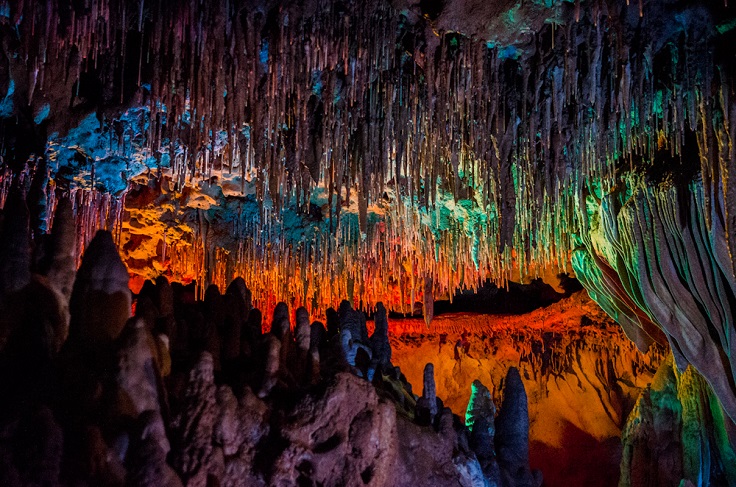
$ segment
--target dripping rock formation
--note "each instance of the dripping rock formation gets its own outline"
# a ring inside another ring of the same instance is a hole
[[[388,467],[407,481],[531,485],[542,481],[528,466],[571,439],[599,455],[607,477],[623,454],[622,483],[732,482],[728,464],[736,412],[736,7],[727,0],[497,0],[211,0],[0,0],[0,355],[4,405],[2,472],[10,483],[88,483],[184,485],[328,482],[342,453],[356,452],[341,464],[357,484],[385,484]],[[442,317],[443,300],[542,280],[553,285],[560,274],[579,284],[616,325],[581,295],[536,313],[532,320]],[[446,411],[465,412],[470,392],[480,403],[502,409],[496,414],[472,412],[472,424],[464,425]],[[549,456],[547,483],[582,479],[592,466],[575,473]],[[334,409],[341,424],[323,425],[319,408]],[[399,364],[422,394],[415,395],[392,364]],[[650,388],[646,386],[666,354],[673,356]],[[419,317],[393,328],[388,320],[399,314]],[[673,468],[646,477],[660,458]],[[656,436],[674,447],[665,453],[650,443]],[[341,397],[355,393],[362,398],[351,408]],[[613,440],[624,431],[623,453]],[[407,451],[429,463],[410,462]]]
[[[541,485],[541,473],[529,470],[527,398],[517,372],[511,368],[499,417],[499,450],[495,469],[482,468],[475,451],[493,452],[493,443],[469,442],[469,429],[435,394],[432,364],[428,364],[423,397],[417,398],[397,367],[392,365],[385,310],[376,314],[373,335],[368,337],[365,316],[345,302],[340,307],[339,332],[329,337],[320,323],[309,324],[309,315],[303,307],[295,311],[297,322],[292,335],[289,308],[281,302],[275,309],[272,331],[265,334],[250,325],[251,308],[242,281],[235,281],[224,296],[212,285],[201,302],[193,298],[191,287],[170,284],[164,279],[148,282],[136,299],[135,314],[130,316],[131,293],[121,287],[119,269],[125,270],[108,232],[100,231],[90,242],[74,281],[67,334],[62,294],[40,276],[31,273],[30,282],[2,301],[4,308],[18,310],[3,320],[5,340],[0,348],[0,385],[4,392],[0,425],[0,484],[8,486],[39,485],[243,486],[272,485],[447,485],[517,487]],[[477,413],[492,424],[495,408],[489,401]],[[45,301],[59,304],[37,309],[33,298],[46,292]],[[308,351],[317,367],[306,367]],[[370,361],[371,348],[382,359]],[[233,336],[245,345],[232,348]],[[28,231],[4,226],[3,232]]]

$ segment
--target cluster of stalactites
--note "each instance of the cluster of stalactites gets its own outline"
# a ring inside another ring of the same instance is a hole
[[[648,38],[647,16],[639,26],[626,26],[625,7],[596,2],[580,12],[562,11],[569,23],[542,31],[524,50],[494,47],[453,33],[435,35],[380,1],[325,4],[308,12],[285,8],[264,12],[233,2],[183,2],[106,0],[73,5],[49,0],[11,4],[6,20],[21,40],[10,74],[29,86],[16,92],[28,105],[53,100],[56,80],[64,79],[82,97],[84,73],[100,81],[99,105],[107,108],[142,102],[150,114],[142,145],[164,165],[168,164],[178,186],[228,171],[255,183],[256,198],[263,203],[260,217],[238,228],[240,247],[226,249],[237,263],[230,275],[254,274],[279,299],[297,296],[303,301],[337,302],[320,296],[326,282],[346,282],[341,298],[354,291],[361,295],[353,301],[373,304],[394,288],[399,298],[384,300],[394,309],[420,300],[429,282],[436,296],[491,278],[500,284],[518,272],[533,275],[545,266],[565,267],[575,234],[587,232],[584,202],[594,180],[603,193],[617,184],[621,172],[648,164],[661,149],[678,156],[688,133],[695,130],[707,181],[727,181],[729,154],[718,164],[712,153],[730,151],[733,113],[729,87],[713,67],[701,41],[690,35],[683,44]],[[328,232],[292,244],[277,236],[283,229],[282,210],[288,206],[306,207],[315,188],[326,188]],[[444,194],[475,209],[485,217],[462,225],[446,222],[438,208]],[[218,260],[211,258],[201,275],[212,282]],[[289,289],[282,275],[300,275],[299,289]],[[387,199],[391,200],[378,222],[368,217]],[[358,225],[343,222],[347,207],[354,206]],[[107,124],[115,124],[114,109],[101,117]]]

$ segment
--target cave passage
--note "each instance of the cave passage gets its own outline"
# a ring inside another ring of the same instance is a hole
[[[471,0],[0,0],[0,486],[360,486],[736,486],[736,6],[726,0],[547,0],[482,2]]]

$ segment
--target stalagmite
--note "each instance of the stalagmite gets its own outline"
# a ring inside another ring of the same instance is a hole
[[[133,437],[130,449],[131,454],[127,462],[129,466],[126,479],[127,485],[134,485],[150,487],[158,486],[165,487],[179,487],[183,485],[179,477],[172,467],[167,463],[166,458],[170,448],[163,419],[157,411],[146,411],[137,418],[136,425],[136,433]]]
[[[119,336],[130,315],[131,303],[131,295],[129,290],[127,269],[120,259],[110,233],[105,231],[99,231],[87,248],[76,276],[70,302],[70,339],[89,349],[111,342]]]
[[[280,340],[273,335],[268,334],[265,338],[266,353],[267,353],[262,383],[258,395],[259,398],[264,398],[269,395],[271,391],[278,381],[278,376],[281,364],[281,350],[282,344]]]
[[[306,308],[301,307],[296,310],[296,318],[295,337],[298,349],[302,352],[308,351],[310,347],[311,332],[310,325],[309,314]]]
[[[507,373],[503,393],[504,398],[498,415],[496,419],[496,432],[495,439],[497,458],[504,484],[518,486],[540,487],[541,483],[539,472],[532,472],[529,468],[529,441],[528,437],[529,423],[527,397],[518,369],[511,367]]]
[[[433,424],[435,418],[438,412],[438,400],[436,396],[436,390],[434,374],[434,365],[431,363],[427,363],[424,369],[423,389],[422,396],[417,400],[416,407],[416,415],[418,420],[423,423],[429,424]]]
[[[183,485],[205,487],[211,475],[218,477],[222,475],[224,467],[212,442],[217,415],[216,388],[214,381],[214,362],[212,356],[204,352],[190,373],[180,413],[173,419],[172,427],[171,456],[173,467],[181,477]]]
[[[569,274],[614,319],[641,352],[662,356],[668,347],[675,365],[637,405],[639,424],[629,423],[624,482],[646,483],[657,466],[635,457],[655,452],[670,470],[656,473],[668,482],[714,483],[729,478],[736,417],[736,216],[736,14],[729,2],[667,1],[604,1],[346,0],[338,2],[111,0],[0,0],[0,366],[0,386],[28,415],[0,417],[0,443],[14,443],[33,414],[52,441],[38,441],[43,452],[62,442],[65,459],[50,459],[51,478],[33,478],[34,456],[0,454],[0,466],[11,472],[0,483],[218,485],[323,485],[343,466],[342,484],[380,485],[397,478],[409,485],[503,484],[538,485],[542,479],[530,470],[527,395],[517,369],[509,370],[497,421],[490,393],[477,381],[465,416],[469,432],[443,409],[440,373],[463,374],[499,342],[477,332],[481,323],[454,324],[438,341],[437,359],[424,368],[424,393],[417,401],[393,358],[387,315],[424,315],[400,325],[429,337],[444,310],[471,295]],[[538,330],[531,341],[504,329],[525,375],[546,385],[576,371],[589,350],[557,329],[549,336]],[[630,385],[601,364],[615,363],[618,352],[600,346],[595,391],[613,430],[620,429],[628,401],[613,392]],[[654,434],[675,447],[663,452],[646,443]],[[352,409],[343,398],[363,394]],[[559,329],[577,331],[578,317]],[[366,319],[375,310],[372,337]],[[442,471],[431,479],[427,465]]]
[[[391,361],[391,348],[388,337],[388,322],[386,310],[382,303],[378,302],[374,315],[374,321],[375,325],[373,334],[370,338],[370,344],[373,355],[373,363],[378,367],[388,367]]]
[[[132,318],[127,324],[121,335],[117,353],[117,362],[116,381],[118,389],[116,404],[117,413],[130,418],[136,418],[145,411],[160,411],[159,401],[164,399],[159,397],[161,381],[160,368],[157,364],[155,339],[147,328],[144,321],[139,318]]]
[[[54,217],[54,224],[52,228],[50,243],[48,267],[43,269],[41,273],[46,275],[55,288],[68,301],[71,297],[76,271],[76,232],[72,204],[68,198],[62,198],[57,205]]]
[[[324,325],[318,321],[314,321],[310,327],[310,345],[308,353],[309,353],[309,375],[311,383],[315,383],[319,380],[321,375],[320,356],[320,351],[324,344],[326,333]]]
[[[20,290],[30,282],[31,274],[31,265],[29,215],[28,208],[19,189],[13,189],[7,199],[3,213],[2,230],[0,234],[0,293],[6,297]]]
[[[471,394],[465,416],[465,423],[471,431],[470,440],[470,446],[476,454],[486,477],[497,483],[501,482],[499,465],[496,459],[494,440],[495,430],[495,418],[496,408],[489,391],[478,379],[472,382]]]

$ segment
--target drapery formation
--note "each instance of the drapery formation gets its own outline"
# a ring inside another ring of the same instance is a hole
[[[627,334],[641,349],[645,349],[655,340],[669,343],[681,372],[691,363],[707,379],[719,396],[725,409],[732,417],[736,417],[736,328],[734,324],[733,305],[736,295],[736,281],[724,227],[724,209],[722,193],[717,193],[709,206],[710,213],[708,217],[702,181],[685,188],[664,184],[660,187],[642,185],[634,188],[633,192],[622,189],[604,196],[597,208],[590,212],[591,227],[590,238],[574,253],[572,263],[578,277],[601,306],[622,325]]]

